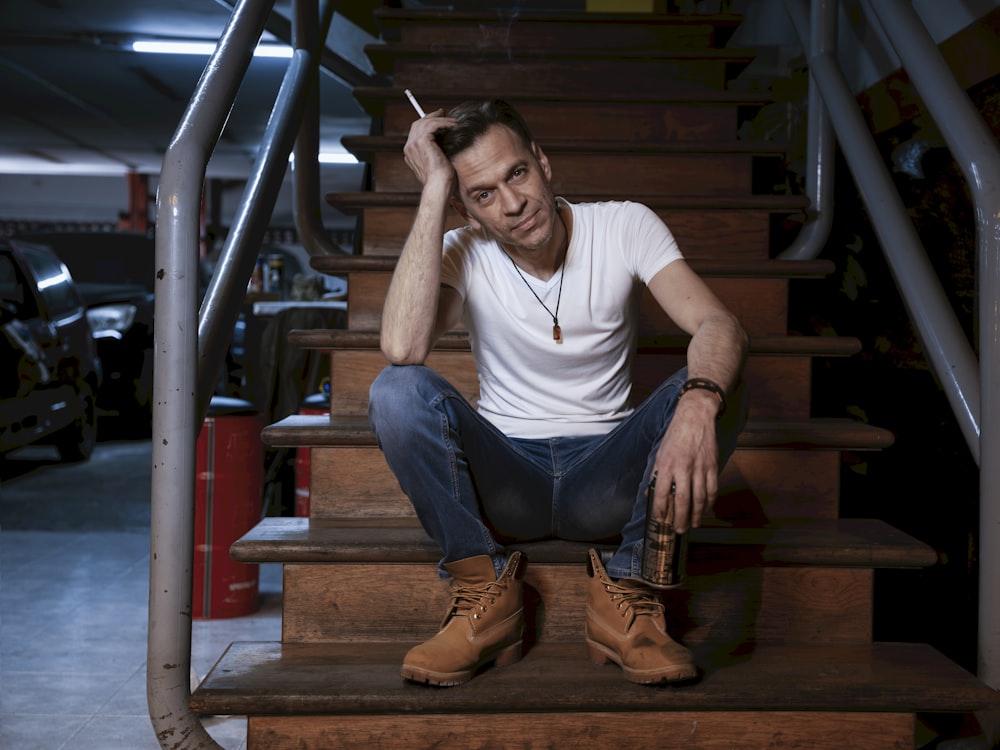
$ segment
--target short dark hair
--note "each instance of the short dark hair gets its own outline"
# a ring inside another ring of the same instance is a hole
[[[457,121],[453,127],[441,129],[435,135],[435,139],[446,155],[450,159],[471,146],[493,125],[503,125],[517,134],[527,148],[531,148],[533,138],[526,123],[518,111],[505,100],[497,98],[485,101],[470,101],[457,105],[447,115]]]

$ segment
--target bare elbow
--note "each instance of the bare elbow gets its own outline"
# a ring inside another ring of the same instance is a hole
[[[737,353],[741,368],[745,363],[750,344],[750,338],[745,328],[735,314],[730,313],[730,324],[732,331],[732,339]]]
[[[715,313],[705,320],[703,325],[708,341],[715,342],[715,345],[721,345],[737,354],[741,363],[745,358],[749,349],[749,335],[737,316],[729,310],[723,310]]]
[[[749,349],[750,339],[749,335],[745,328],[735,314],[730,313],[738,345],[743,355],[745,356]]]
[[[427,351],[417,348],[412,342],[408,343],[391,342],[382,337],[380,344],[380,348],[383,355],[390,364],[403,366],[408,365],[420,365],[424,363],[428,355]]]
[[[399,366],[403,366],[422,365],[426,359],[414,356],[392,356],[383,352],[389,364]]]

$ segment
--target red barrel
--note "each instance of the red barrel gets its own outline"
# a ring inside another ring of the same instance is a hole
[[[311,448],[296,448],[295,469],[295,503],[294,516],[299,517],[309,517],[310,513],[311,483]],[[329,415],[330,409],[329,383],[324,383],[324,391],[311,395],[304,400],[300,408],[300,414],[314,414]]]
[[[260,521],[263,499],[263,448],[261,439],[262,421],[248,401],[214,396],[197,441],[193,597],[192,616],[197,619],[229,618],[251,614],[258,609],[259,566],[235,562],[229,554],[230,546]]]

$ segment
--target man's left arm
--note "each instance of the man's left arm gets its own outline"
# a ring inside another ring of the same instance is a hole
[[[704,515],[714,507],[718,489],[719,449],[716,426],[727,396],[732,393],[740,381],[748,347],[748,337],[740,322],[684,260],[676,260],[659,271],[647,285],[651,293],[670,318],[683,330],[692,336],[687,352],[688,380],[704,380],[719,387],[721,395],[706,387],[692,387],[680,397],[672,420],[663,438],[655,460],[654,472],[657,478],[653,512],[660,518],[665,517],[667,500],[671,485],[675,487],[675,525],[680,533],[700,525]]]

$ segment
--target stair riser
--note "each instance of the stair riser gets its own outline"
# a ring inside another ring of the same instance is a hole
[[[712,519],[746,526],[802,518],[832,519],[837,517],[839,492],[840,458],[837,451],[794,451],[753,449],[736,451],[720,474],[719,495]],[[415,518],[411,503],[401,491],[378,447],[311,448],[310,515],[316,519],[333,518],[378,519]]]
[[[464,59],[443,56],[430,58],[397,58],[391,67],[394,85],[418,91],[432,81],[437,86],[449,86],[463,90],[481,90],[483,98],[498,95],[507,96],[547,94],[566,97],[567,92],[586,92],[588,96],[613,98],[621,93],[623,85],[627,86],[629,97],[656,96],[709,89],[715,91],[723,90],[729,74],[727,62],[723,60],[671,60],[651,61],[619,59],[589,60],[577,58],[551,59],[539,58],[508,61],[504,59]]]
[[[669,227],[686,257],[693,258],[711,257],[720,258],[768,258],[770,213],[763,211],[737,211],[733,210],[693,211],[660,209],[657,213]],[[399,256],[413,222],[415,209],[407,208],[373,208],[363,210],[361,220],[364,230],[363,255]],[[453,209],[448,215],[448,228],[457,228],[467,224]]]
[[[785,335],[787,331],[787,316],[788,280],[779,278],[724,278],[703,276],[704,281],[728,308],[741,322],[750,335]],[[639,336],[681,332],[679,328],[668,318],[651,294],[647,291],[643,294],[640,311]]]
[[[753,564],[752,559],[715,562],[691,559],[686,586],[665,595],[669,631],[689,644],[708,640],[734,645],[750,641],[773,641],[815,643],[857,643],[871,641],[872,570],[866,569],[797,567],[742,567]],[[283,592],[283,642],[425,640],[436,632],[451,600],[433,564],[373,564],[286,565]],[[580,641],[584,634],[587,576],[584,560],[578,565],[528,564],[525,580],[528,641]]]
[[[706,283],[740,320],[751,335],[784,335],[787,331],[786,317],[787,311],[788,283],[787,279],[746,279],[705,277]],[[383,302],[392,276],[389,272],[371,271],[348,274],[348,302],[347,327],[354,330],[380,330]],[[643,295],[639,325],[639,335],[679,333],[680,329],[669,320],[649,292]],[[563,325],[564,335],[570,335],[571,326]]]
[[[751,395],[750,418],[807,417],[809,413],[811,363],[807,357],[760,357],[749,357],[744,374]],[[369,385],[387,363],[380,351],[340,350],[331,353],[331,382],[336,385],[331,394],[331,416],[367,415]],[[685,366],[686,359],[683,354],[660,354],[638,352],[634,366],[634,395],[637,400],[644,398],[661,383],[665,376]],[[439,352],[432,353],[427,362],[428,366],[439,372],[451,382],[472,402],[478,398],[479,389],[471,352]]]
[[[724,104],[698,105],[662,103],[655,104],[616,102],[607,104],[519,100],[510,99],[528,124],[533,136],[544,149],[547,139],[605,140],[640,142],[667,141],[724,141],[737,139],[737,106]],[[406,135],[416,115],[411,105],[405,101],[388,101],[385,106],[385,135]],[[443,100],[425,99],[417,89],[415,94],[427,111],[439,108],[450,109],[464,100],[456,97]]]
[[[331,352],[331,382],[336,385],[331,394],[331,416],[367,415],[369,399],[369,386],[388,363],[380,351],[349,350]],[[433,351],[425,363],[450,381],[467,399],[474,403],[478,400],[479,386],[471,352],[465,351]]]
[[[752,419],[803,418],[810,416],[810,395],[811,361],[804,357],[761,357],[749,357],[743,374],[751,395],[749,412]],[[686,357],[682,355],[655,354],[638,352],[633,369],[635,399],[642,399],[660,385],[666,373],[673,373],[686,364]]]
[[[524,750],[578,750],[582,748],[627,748],[631,750],[660,750],[671,745],[665,738],[682,737],[685,750],[765,750],[771,748],[814,750],[898,750],[915,747],[915,721],[912,714],[894,713],[678,711],[674,712],[585,712],[504,714],[499,722],[497,715],[472,714],[368,715],[281,717],[250,717],[248,724],[248,750],[325,750],[369,748],[405,748],[460,747],[464,750],[491,750],[514,747]]]
[[[713,196],[721,201],[727,196],[745,196],[751,192],[753,157],[742,155],[682,155],[646,153],[592,154],[568,153],[548,153],[552,174],[552,187],[556,194],[583,193],[633,195],[694,196]],[[374,190],[384,192],[418,192],[421,186],[399,153],[376,153],[374,157]]]

